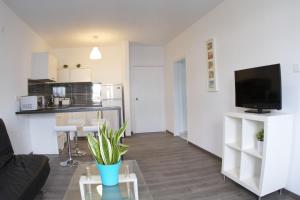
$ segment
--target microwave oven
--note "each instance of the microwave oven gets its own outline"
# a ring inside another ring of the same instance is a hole
[[[20,98],[20,107],[21,111],[36,110],[41,109],[45,107],[45,100],[44,96],[24,96]]]

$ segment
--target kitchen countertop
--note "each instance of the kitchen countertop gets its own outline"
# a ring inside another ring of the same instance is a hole
[[[78,112],[84,112],[101,111],[105,111],[114,110],[121,111],[121,107],[117,106],[105,107],[103,107],[99,105],[69,105],[71,106],[66,106],[48,107],[36,110],[22,111],[16,112],[16,114],[38,114],[57,113],[61,113]]]

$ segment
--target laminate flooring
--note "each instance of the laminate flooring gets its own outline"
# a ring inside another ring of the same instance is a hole
[[[130,146],[129,150],[124,159],[137,160],[146,182],[155,200],[254,200],[258,198],[255,195],[227,178],[224,182],[223,177],[220,173],[221,169],[221,160],[203,151],[192,145],[188,144],[183,139],[164,133],[146,133],[144,134],[137,134],[131,137],[125,138],[125,142]],[[66,190],[71,177],[76,168],[63,168],[59,166],[59,162],[64,159],[58,156],[49,155],[50,159],[51,171],[48,180],[41,193],[37,196],[35,200],[58,200],[62,199]],[[281,197],[277,191],[262,198],[264,200],[292,200],[300,198],[287,192],[283,191]],[[80,148],[88,152],[86,140],[79,140]],[[79,159],[81,161],[89,161],[93,160],[89,154]],[[66,152],[63,152],[63,157],[66,157]]]

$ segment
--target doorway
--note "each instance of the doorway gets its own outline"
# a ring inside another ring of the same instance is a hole
[[[188,141],[187,122],[187,94],[186,73],[186,59],[182,59],[174,63],[174,82],[175,108],[175,131],[174,135],[179,136]]]
[[[133,132],[136,133],[162,132],[165,129],[164,124],[165,119],[164,114],[164,90],[163,67],[133,67],[132,76],[132,85],[133,93],[132,97],[133,115]]]

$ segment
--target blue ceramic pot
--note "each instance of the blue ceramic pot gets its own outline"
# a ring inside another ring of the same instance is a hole
[[[102,199],[100,200],[124,200],[124,199],[121,194],[120,189],[118,185],[114,186],[103,186],[102,190],[103,194],[102,192]]]
[[[121,165],[121,160],[117,163],[112,165],[108,165],[96,164],[98,171],[99,171],[102,182],[103,185],[108,186],[113,186],[118,184],[119,182],[119,172]]]

